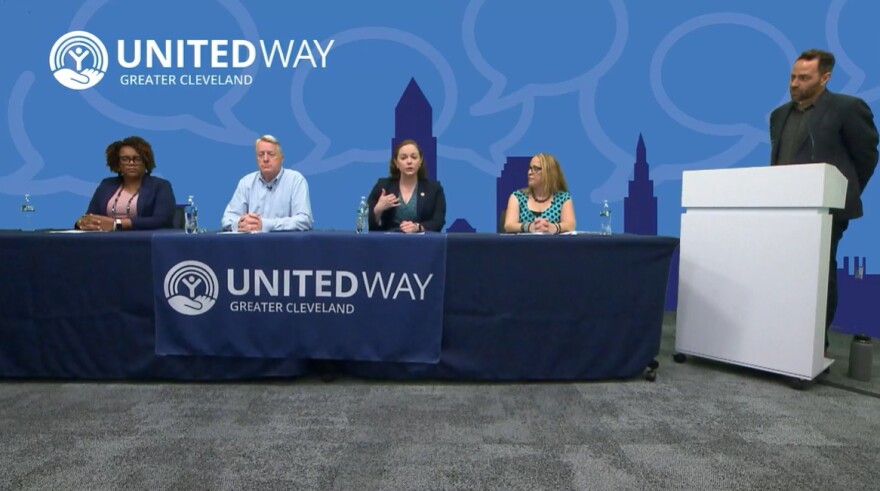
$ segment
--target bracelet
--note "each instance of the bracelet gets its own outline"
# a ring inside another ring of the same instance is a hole
[[[521,232],[524,233],[526,232],[527,222],[523,222],[522,224],[521,222]]]
[[[558,223],[554,223],[556,230],[555,234],[560,234],[561,230],[561,228],[559,224]]]
[[[418,232],[424,232],[424,229],[421,223],[418,223]]]

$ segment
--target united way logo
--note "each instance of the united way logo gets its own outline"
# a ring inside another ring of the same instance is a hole
[[[86,31],[72,31],[60,37],[55,43],[50,51],[49,64],[54,76],[63,86],[75,90],[83,90],[95,86],[105,75],[108,65],[108,55],[105,46],[97,37]]]
[[[211,309],[218,299],[218,281],[216,275],[210,267],[202,262],[190,260],[181,262],[177,264],[169,270],[164,279],[164,294],[170,306],[180,314],[189,315],[200,315]]]

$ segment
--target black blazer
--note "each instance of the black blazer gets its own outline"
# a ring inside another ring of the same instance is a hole
[[[779,165],[795,163],[825,162],[838,168],[848,181],[845,206],[844,210],[832,210],[832,214],[838,219],[854,219],[863,215],[861,194],[873,173],[878,162],[878,133],[870,107],[860,98],[830,92],[826,90],[818,97],[809,113],[807,131],[797,148],[796,162],[778,162],[779,142],[785,122],[795,103],[789,102],[775,109],[770,115],[771,165]]]
[[[415,192],[418,199],[416,222],[422,225],[425,231],[441,231],[445,224],[446,202],[443,188],[438,181],[419,179]],[[388,193],[400,196],[399,179],[387,177],[379,179],[373,188],[368,198],[369,212],[369,230],[390,230],[395,229],[393,222],[395,208],[391,208],[382,213],[381,226],[377,222],[375,215],[372,211],[375,207],[383,189]]]
[[[137,204],[137,216],[131,218],[133,230],[141,230],[171,228],[176,205],[172,187],[169,181],[149,175],[145,175],[138,193]],[[117,176],[104,179],[98,186],[90,202],[87,213],[106,216],[107,212],[107,203],[122,184],[122,178]]]

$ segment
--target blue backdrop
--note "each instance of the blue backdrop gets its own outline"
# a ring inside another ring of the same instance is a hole
[[[358,200],[387,169],[398,101],[413,78],[428,101],[437,154],[436,171],[448,197],[447,225],[461,218],[478,231],[495,231],[497,217],[496,186],[508,159],[549,151],[561,160],[573,197],[580,230],[596,230],[602,199],[612,203],[614,230],[624,229],[624,203],[641,133],[657,203],[657,233],[678,236],[682,170],[764,165],[769,157],[768,112],[786,100],[790,67],[798,52],[814,47],[832,50],[839,59],[829,89],[861,96],[878,112],[880,65],[874,40],[880,3],[865,0],[664,2],[628,0],[504,2],[497,0],[406,2],[382,1],[267,2],[215,0],[133,2],[96,0],[83,2],[2,2],[0,12],[6,60],[0,87],[6,106],[0,139],[0,228],[19,228],[22,194],[32,194],[35,227],[67,227],[84,211],[97,182],[108,174],[102,152],[109,142],[136,133],[154,144],[158,174],[172,181],[179,203],[192,193],[199,204],[202,226],[218,229],[220,216],[240,176],[255,169],[253,142],[258,134],[273,133],[283,144],[287,166],[301,171],[309,181],[317,229],[352,229]],[[57,82],[50,67],[50,53],[59,37],[76,30],[88,31],[106,45],[108,66],[104,78],[92,88],[74,91]],[[880,183],[873,182],[864,195],[866,217],[852,223],[840,247],[840,257],[876,258],[880,220]],[[201,66],[197,68],[192,40],[221,40],[215,62],[233,64],[233,40],[246,40],[256,49],[254,62],[242,68],[211,67],[211,46],[201,49]],[[147,66],[149,39],[185,48],[167,54],[171,67]],[[265,63],[259,41],[293,48],[288,63]],[[124,85],[123,75],[176,75],[176,85]],[[240,75],[238,85],[182,85],[184,77]],[[861,258],[858,291],[880,291],[877,277]],[[138,67],[124,68],[118,59],[120,40],[129,63],[139,40],[142,58]],[[840,305],[844,313],[872,307]],[[316,48],[331,46],[323,58]]]

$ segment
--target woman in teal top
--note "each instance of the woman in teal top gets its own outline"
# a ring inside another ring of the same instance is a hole
[[[559,163],[551,154],[539,153],[532,158],[528,170],[528,187],[514,192],[509,199],[505,217],[505,232],[512,232],[556,234],[573,231],[576,224],[573,204]]]

